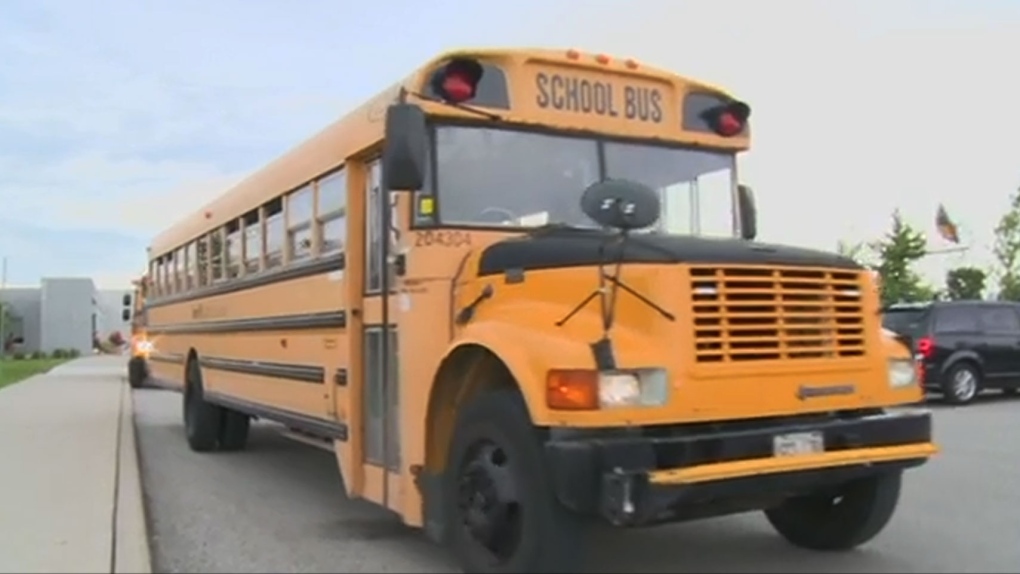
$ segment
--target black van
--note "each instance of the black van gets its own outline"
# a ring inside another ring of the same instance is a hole
[[[897,334],[913,351],[923,370],[921,377],[925,389],[941,393],[947,401],[956,404],[970,403],[983,389],[999,389],[1007,393],[1017,393],[1020,389],[1020,304],[1011,302],[983,301],[946,301],[915,304],[897,304],[883,309],[883,327]]]

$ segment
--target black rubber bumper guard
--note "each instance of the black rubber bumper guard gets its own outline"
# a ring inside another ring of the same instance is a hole
[[[581,514],[598,515],[616,525],[637,526],[714,516],[761,508],[769,501],[842,483],[876,473],[908,468],[922,464],[926,458],[889,462],[856,464],[677,485],[652,484],[648,473],[658,470],[677,469],[701,465],[773,457],[773,437],[784,434],[814,431],[823,432],[825,452],[854,449],[931,443],[931,414],[924,409],[859,416],[817,416],[794,419],[653,427],[627,431],[613,430],[582,431],[579,436],[552,439],[545,445],[555,494],[565,506]]]

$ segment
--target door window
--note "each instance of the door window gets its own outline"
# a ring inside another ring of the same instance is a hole
[[[979,332],[979,327],[978,310],[973,307],[964,307],[946,307],[941,309],[937,312],[934,329],[938,333]]]

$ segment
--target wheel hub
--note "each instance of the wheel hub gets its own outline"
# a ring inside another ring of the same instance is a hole
[[[461,523],[472,540],[499,561],[505,561],[516,548],[520,519],[515,485],[504,452],[493,445],[485,445],[475,450],[475,453],[463,467],[458,482],[458,506],[461,516]]]

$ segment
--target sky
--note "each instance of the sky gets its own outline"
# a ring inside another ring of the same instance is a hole
[[[630,58],[723,86],[752,106],[753,149],[741,157],[741,176],[758,194],[761,239],[832,250],[838,240],[870,240],[887,230],[894,208],[929,235],[933,249],[946,247],[934,231],[934,212],[941,202],[960,227],[967,254],[931,256],[921,264],[926,275],[937,282],[948,267],[965,263],[990,264],[991,231],[1020,179],[1020,81],[1010,60],[1020,51],[1020,2],[1009,0],[696,0],[527,0],[487,2],[389,0],[374,5],[323,0],[144,0],[5,0],[0,3],[0,255],[8,258],[8,284],[34,284],[43,276],[92,276],[101,287],[121,288],[145,269],[145,246],[154,235],[443,50],[463,46],[532,46],[572,48]]]

